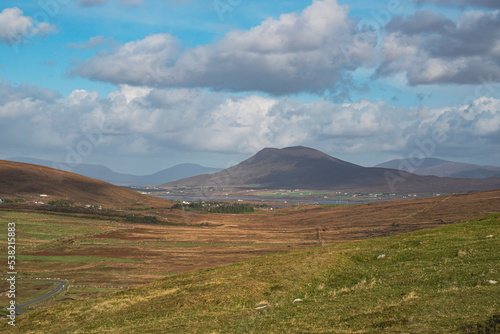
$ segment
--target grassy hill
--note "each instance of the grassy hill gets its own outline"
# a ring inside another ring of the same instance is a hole
[[[0,198],[9,199],[22,199],[33,202],[38,201],[48,202],[61,200],[81,205],[99,205],[107,207],[117,207],[143,205],[169,206],[170,202],[159,198],[143,195],[131,190],[112,185],[108,183],[79,175],[43,166],[0,160]],[[43,194],[48,197],[39,197]]]
[[[494,333],[500,331],[500,283],[500,265],[499,260],[500,213],[481,219],[389,237],[274,254],[252,259],[236,264],[174,275],[141,287],[94,299],[67,303],[18,316],[15,329],[8,326],[4,319],[0,324],[0,330],[16,333],[217,333]]]

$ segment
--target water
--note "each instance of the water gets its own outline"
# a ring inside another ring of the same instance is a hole
[[[280,202],[295,203],[330,204],[350,204],[357,203],[359,202],[354,202],[342,200],[329,200],[325,199],[317,200],[311,199],[289,198],[273,198],[269,197],[247,196],[242,197],[234,196],[217,196],[209,195],[211,196],[199,195],[163,195],[161,196],[156,196],[164,199],[176,201],[187,201],[191,202],[196,201],[236,201],[240,200],[245,201],[268,202]]]

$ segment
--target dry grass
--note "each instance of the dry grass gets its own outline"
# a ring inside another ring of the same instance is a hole
[[[495,237],[500,235],[500,214],[482,219],[408,234],[351,243],[340,243],[318,248],[273,254],[231,265],[189,272],[169,277],[144,286],[91,300],[73,302],[19,316],[13,333],[159,333],[411,333],[472,333],[493,332],[499,329],[500,285],[488,283],[488,279],[497,279],[500,271],[498,260],[499,245]],[[462,249],[474,249],[463,257],[455,256]],[[379,254],[388,254],[385,258],[376,259]],[[7,329],[7,325],[1,322],[0,329]],[[303,301],[294,303],[298,297]],[[484,238],[493,234],[494,238]]]

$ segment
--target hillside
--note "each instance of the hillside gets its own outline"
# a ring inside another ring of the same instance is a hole
[[[7,199],[16,199],[21,198],[32,202],[39,201],[46,202],[52,200],[62,200],[82,205],[99,205],[107,207],[118,207],[123,206],[146,205],[165,206],[170,204],[169,202],[155,197],[143,195],[131,190],[112,185],[108,183],[71,173],[43,166],[0,160],[0,198]]]
[[[150,175],[135,175],[120,173],[114,171],[105,166],[81,163],[73,167],[67,164],[46,160],[22,157],[16,157],[8,159],[12,161],[35,164],[58,169],[74,173],[96,179],[120,186],[146,186],[155,185],[201,174],[209,174],[221,170],[217,168],[211,168],[189,163],[181,164],[162,170]]]
[[[389,237],[345,244],[341,243],[311,249],[273,254],[231,265],[173,275],[144,286],[92,299],[71,302],[17,316],[16,327],[9,327],[4,319],[0,324],[0,329],[15,333],[98,333],[105,331],[111,333],[303,333],[496,333],[500,328],[500,292],[498,259],[500,226],[500,215],[496,214],[488,217],[448,226]]]
[[[433,176],[423,176],[407,173],[402,173],[394,169],[371,167],[373,168],[364,167],[340,160],[314,149],[300,146],[281,149],[267,148],[237,165],[210,175],[201,175],[163,184],[162,187],[246,187],[280,189],[306,189],[353,190],[369,192],[413,192],[418,193],[441,192],[461,192],[500,189],[500,178],[485,180],[468,180],[452,178],[440,178]]]
[[[415,161],[410,161],[407,159],[396,159],[378,165],[375,167],[409,170],[418,175],[432,175],[442,177],[467,178],[481,178],[500,177],[500,167],[492,166],[481,166],[473,164],[462,163],[449,161],[433,158],[426,158]]]

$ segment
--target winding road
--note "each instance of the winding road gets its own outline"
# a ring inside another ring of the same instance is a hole
[[[17,314],[23,314],[27,312],[21,311],[22,308],[34,304],[50,297],[58,293],[67,283],[67,281],[54,279],[18,279],[21,280],[42,281],[59,283],[54,289],[43,295],[33,300],[18,305],[17,304],[15,309]]]

